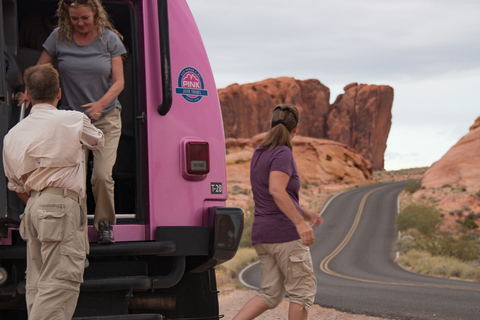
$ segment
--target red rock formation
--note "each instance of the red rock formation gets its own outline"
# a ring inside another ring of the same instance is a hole
[[[218,91],[223,115],[225,134],[227,138],[250,138],[259,133],[267,131],[269,127],[268,120],[274,106],[283,103],[296,105],[302,115],[298,135],[337,141],[347,145],[372,163],[373,169],[381,171],[384,167],[384,155],[387,139],[391,124],[391,111],[393,100],[393,89],[388,86],[365,85],[351,84],[344,88],[345,94],[339,95],[334,104],[330,106],[330,89],[315,79],[301,81],[293,78],[282,77],[242,85],[234,84]]]
[[[335,141],[305,137],[297,135],[292,140],[294,158],[296,161],[300,177],[303,182],[317,182],[323,184],[337,184],[344,183],[353,185],[362,183],[370,179],[372,175],[372,167],[370,162],[347,146]],[[228,152],[226,159],[227,163],[227,171],[231,178],[249,184],[249,168],[252,155],[254,150],[265,137],[265,132],[250,139],[226,139],[226,144]]]
[[[450,148],[444,156],[433,164],[425,173],[421,181],[422,187],[429,188],[440,188],[446,185],[457,186],[461,185],[471,190],[477,190],[480,183],[480,167],[479,163],[480,155],[480,116],[471,127],[469,133],[460,139],[454,146]]]
[[[441,159],[432,164],[423,175],[421,182],[422,188],[414,193],[413,198],[417,201],[424,202],[427,198],[429,203],[434,203],[437,208],[446,213],[451,213],[443,215],[443,224],[440,229],[454,233],[462,233],[466,231],[460,227],[459,223],[468,217],[480,225],[480,198],[478,190],[480,185],[480,168],[479,164],[480,154],[480,116],[471,127],[469,132],[463,137],[452,147],[447,152]],[[474,231],[480,232],[480,227]]]
[[[393,90],[390,86],[360,85],[353,83],[344,88],[345,93],[338,96],[328,117],[326,135],[328,139],[340,142],[351,147],[367,159],[373,163],[374,169],[378,170],[384,168],[384,153],[387,147],[386,143],[391,125],[393,97]]]

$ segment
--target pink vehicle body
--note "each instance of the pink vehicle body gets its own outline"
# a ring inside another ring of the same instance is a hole
[[[122,107],[122,133],[114,173],[117,223],[114,227],[115,244],[108,246],[96,244],[96,233],[89,227],[91,250],[75,318],[82,319],[99,319],[106,316],[113,316],[117,319],[219,319],[214,266],[230,259],[235,255],[243,229],[243,210],[227,206],[225,148],[222,116],[212,70],[197,26],[185,0],[104,0],[103,4],[111,16],[115,26],[122,34],[129,53],[125,63],[125,89],[119,97]],[[23,90],[22,71],[36,62],[42,49],[27,47],[21,37],[29,16],[57,6],[56,0],[0,0],[1,5],[0,43],[3,54],[0,70],[5,70],[1,81],[1,106],[5,116],[0,124],[3,136],[24,115],[10,98],[18,91]],[[0,187],[0,202],[5,209],[0,215],[0,319],[26,319],[24,296],[25,245],[18,233],[19,216],[23,210],[23,206],[11,191],[7,191],[5,180]],[[89,196],[88,210],[91,223],[94,206],[93,196]]]

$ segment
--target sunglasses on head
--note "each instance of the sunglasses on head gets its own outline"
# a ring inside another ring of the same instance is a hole
[[[287,111],[291,113],[297,122],[298,122],[298,119],[295,113],[291,111],[289,107],[283,107],[280,105],[276,107],[275,108],[273,112],[274,113],[278,108],[281,111]]]
[[[75,3],[79,4],[80,5],[85,5],[90,2],[92,1],[90,0],[64,0],[64,4],[68,6],[70,6],[74,4]]]

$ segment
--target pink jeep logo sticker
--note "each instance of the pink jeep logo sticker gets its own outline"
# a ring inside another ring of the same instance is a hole
[[[197,102],[202,99],[203,96],[208,96],[208,91],[204,89],[204,84],[203,79],[201,75],[195,68],[191,67],[185,67],[180,73],[178,79],[178,86],[175,91],[176,94],[180,94],[186,100],[193,103]]]

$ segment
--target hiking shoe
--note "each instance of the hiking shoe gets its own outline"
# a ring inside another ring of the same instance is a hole
[[[98,239],[98,243],[103,244],[109,244],[114,243],[113,227],[110,222],[103,222],[103,221],[99,223]]]

